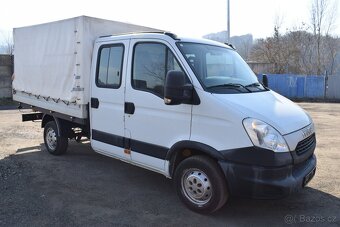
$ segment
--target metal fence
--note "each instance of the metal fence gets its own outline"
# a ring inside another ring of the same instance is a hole
[[[286,97],[296,99],[336,99],[340,100],[340,76],[336,76],[310,75],[302,75],[280,74],[267,74],[269,88],[273,90]],[[259,81],[262,81],[262,75],[258,75]]]
[[[327,83],[326,90],[326,97],[330,99],[336,99],[340,100],[340,75],[334,75],[332,76],[328,76],[326,79],[326,85]]]

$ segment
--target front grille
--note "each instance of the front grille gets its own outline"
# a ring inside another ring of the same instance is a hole
[[[297,144],[296,151],[297,155],[300,155],[308,151],[314,147],[316,143],[316,139],[315,134],[314,132],[313,134],[301,141]]]

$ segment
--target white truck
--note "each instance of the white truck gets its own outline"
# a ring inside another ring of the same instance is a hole
[[[272,198],[283,197],[301,189],[314,177],[316,166],[315,154],[316,140],[313,122],[307,113],[294,103],[271,90],[261,83],[235,50],[228,45],[203,39],[180,38],[173,34],[150,28],[82,16],[61,21],[14,29],[15,55],[13,90],[13,99],[31,107],[35,112],[23,115],[23,121],[41,120],[44,131],[44,141],[48,152],[58,156],[66,152],[69,139],[79,139],[84,136],[89,138],[94,151],[162,174],[173,179],[179,198],[192,210],[202,213],[211,213],[222,207],[230,196],[246,196],[258,198]]]

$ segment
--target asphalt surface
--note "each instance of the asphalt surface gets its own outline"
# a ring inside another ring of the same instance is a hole
[[[67,154],[58,157],[49,155],[44,147],[40,123],[26,122],[22,123],[20,113],[16,110],[0,110],[0,226],[252,226],[256,225],[265,226],[285,226],[289,225],[304,226],[340,226],[340,104],[318,104],[302,103],[300,105],[311,114],[315,122],[318,142],[316,152],[318,163],[316,175],[304,190],[287,198],[276,200],[256,200],[244,198],[230,198],[226,206],[213,215],[202,215],[191,212],[178,199],[172,185],[172,181],[159,174],[97,154],[92,150],[88,141],[84,141],[80,144],[71,141]]]

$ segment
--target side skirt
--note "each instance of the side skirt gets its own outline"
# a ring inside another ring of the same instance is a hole
[[[98,150],[93,150],[98,153],[130,164],[147,169],[151,171],[159,173],[165,176],[166,177],[171,179],[171,177],[169,173],[169,161],[152,157],[147,155],[142,154],[137,152],[131,151],[131,156],[138,154],[139,158],[139,160],[150,160],[146,162],[139,162],[127,159],[124,159],[116,155],[100,150],[96,149]],[[146,163],[150,162],[150,161],[155,164],[151,166]],[[163,168],[158,168],[154,167],[155,165],[160,167],[163,166]]]

